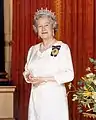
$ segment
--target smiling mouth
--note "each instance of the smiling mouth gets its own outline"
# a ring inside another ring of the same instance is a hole
[[[42,34],[47,34],[49,32],[42,32]]]

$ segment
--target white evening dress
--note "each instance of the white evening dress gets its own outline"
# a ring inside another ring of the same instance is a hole
[[[42,53],[39,51],[40,45],[40,43],[31,47],[29,50],[27,58],[27,61],[25,66],[25,70],[23,74],[25,78],[26,82],[28,82],[25,76],[28,72],[32,73],[35,77],[39,76],[46,77],[54,76],[54,80],[56,80],[56,82],[49,82],[40,84],[38,87],[32,86],[31,91],[29,105],[28,116],[28,120],[69,120],[68,109],[68,104],[67,100],[66,89],[63,83],[69,82],[73,80],[74,76],[74,74],[70,50],[67,44],[66,44],[61,41],[57,41],[54,45],[54,46],[58,46],[59,44],[60,48],[59,53],[58,52],[57,56],[51,56],[52,47],[49,48]]]

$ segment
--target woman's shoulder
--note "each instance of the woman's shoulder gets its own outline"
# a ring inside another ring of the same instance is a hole
[[[70,48],[68,44],[62,41],[58,41],[59,45],[61,46],[60,49],[61,54],[63,54],[65,52],[66,53],[70,53]]]
[[[58,40],[57,43],[58,45],[62,45],[60,46],[64,48],[69,48],[68,44],[63,42],[62,40]]]
[[[36,51],[37,49],[38,51],[39,46],[38,48],[39,44],[35,44],[37,45],[33,45],[29,48],[28,53],[28,59],[32,57],[30,56],[33,55]]]
[[[40,45],[40,43],[33,45],[29,48],[29,51],[32,51],[38,49]]]

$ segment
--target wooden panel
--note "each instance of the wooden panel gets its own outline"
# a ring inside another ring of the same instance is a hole
[[[0,86],[0,120],[2,117],[2,120],[6,118],[6,119],[10,119],[8,118],[13,119],[14,119],[14,96],[15,86]]]

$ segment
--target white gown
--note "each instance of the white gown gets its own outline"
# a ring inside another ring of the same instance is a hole
[[[25,76],[28,72],[32,73],[35,77],[39,76],[46,77],[54,76],[54,80],[58,81],[56,82],[51,82],[43,83],[37,87],[32,86],[30,97],[28,115],[28,120],[69,120],[68,109],[68,105],[67,100],[66,91],[65,87],[63,83],[65,83],[73,80],[74,76],[73,67],[71,57],[70,50],[67,44],[62,43],[64,42],[59,41],[55,43],[54,46],[60,45],[61,47],[57,56],[51,56],[52,47],[48,48],[47,50],[42,53],[39,51],[40,45],[40,43],[31,47],[29,50],[27,58],[27,62],[25,66],[25,70],[23,74],[25,78],[26,82],[28,82]]]

